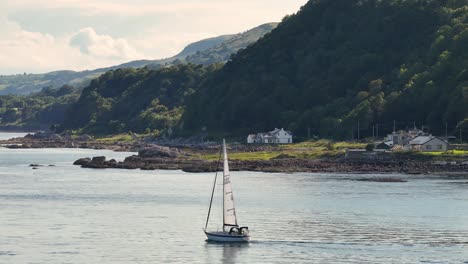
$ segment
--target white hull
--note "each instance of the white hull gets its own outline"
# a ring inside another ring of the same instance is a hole
[[[205,233],[208,239],[208,241],[223,242],[249,242],[250,238],[250,236],[246,235],[230,235],[229,233],[225,232],[206,232],[205,230]]]

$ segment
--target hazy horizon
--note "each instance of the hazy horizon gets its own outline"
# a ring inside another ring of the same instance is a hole
[[[208,0],[191,1],[187,0],[113,0],[80,0],[46,0],[39,2],[28,0],[22,0],[12,3],[0,2],[0,75],[7,75],[29,73],[42,73],[59,70],[88,70],[115,65],[135,60],[146,59],[152,60],[170,57],[178,53],[188,44],[200,40],[221,35],[239,33],[268,22],[279,22],[284,16],[297,12],[306,0],[275,1],[259,0],[253,1],[241,0],[237,2]]]

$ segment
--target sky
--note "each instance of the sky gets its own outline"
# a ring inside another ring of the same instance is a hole
[[[109,66],[140,59],[158,59],[170,57],[178,53],[188,44],[205,38],[242,32],[268,22],[278,22],[286,15],[296,13],[308,0],[39,0],[0,0],[0,75],[27,73],[42,73],[57,70],[83,70]]]

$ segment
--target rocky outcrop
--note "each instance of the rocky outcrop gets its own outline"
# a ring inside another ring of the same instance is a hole
[[[77,160],[72,164],[75,165],[79,165],[81,166],[91,163],[92,159],[91,161],[91,158],[87,157],[85,158],[81,158]]]
[[[176,158],[181,154],[179,150],[177,149],[172,149],[168,147],[165,147],[157,145],[149,145],[139,150],[138,155],[139,157],[146,158]]]
[[[76,138],[72,138],[69,134],[60,135],[47,132],[38,132],[34,134],[29,134],[22,138],[16,138],[8,140],[0,140],[0,145],[6,148],[13,149],[45,148],[77,148],[100,149],[108,149],[118,151],[128,151],[135,152],[142,146],[137,142],[130,142],[132,143],[125,142],[109,143],[93,140],[91,136],[87,135],[80,136]]]
[[[91,164],[96,165],[103,165],[106,160],[106,157],[104,156],[96,156],[98,157],[93,157],[91,161]]]
[[[295,172],[354,173],[377,173],[381,174],[392,173],[421,174],[444,171],[451,172],[458,172],[468,171],[468,165],[460,164],[456,166],[444,165],[438,165],[427,162],[407,162],[393,163],[389,162],[373,163],[357,163],[328,160],[316,160],[292,158],[285,156],[279,159],[247,161],[235,160],[230,160],[230,169],[233,171],[253,171],[291,173]],[[196,173],[205,172],[215,172],[217,167],[220,171],[223,164],[218,165],[216,161],[209,161],[183,157],[172,158],[162,157],[143,157],[134,155],[128,157],[122,162],[118,162],[114,160],[107,161],[104,157],[96,157],[92,159],[88,158],[77,160],[74,164],[89,168],[110,168],[131,169],[154,170],[179,170]],[[388,180],[386,178],[380,181]]]

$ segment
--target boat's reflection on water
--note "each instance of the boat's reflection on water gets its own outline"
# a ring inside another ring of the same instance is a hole
[[[237,258],[243,254],[249,248],[250,244],[248,243],[222,243],[216,242],[206,241],[205,249],[207,253],[208,260],[207,263],[236,263]]]

